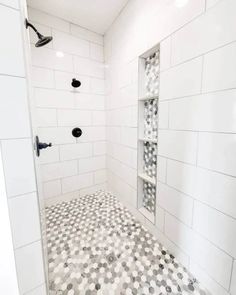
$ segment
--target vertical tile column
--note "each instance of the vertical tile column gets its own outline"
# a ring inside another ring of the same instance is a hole
[[[17,0],[8,1],[0,0],[0,33],[4,42],[1,43],[0,56],[0,145],[3,162],[4,175],[6,187],[6,196],[1,195],[1,198],[7,198],[13,242],[19,291],[21,295],[27,295],[39,293],[40,295],[46,294],[44,269],[42,255],[41,235],[39,215],[38,199],[36,189],[34,163],[33,157],[31,131],[27,93],[27,84],[25,71],[23,41],[21,29],[24,25],[21,17],[20,6]],[[0,290],[6,295],[17,294],[10,285],[8,290]]]
[[[158,114],[159,77],[159,49],[158,49],[147,57],[141,58],[140,63],[140,80],[139,103],[139,119],[138,158],[138,204],[139,210],[147,219],[153,223],[155,222],[156,194],[156,183],[157,161],[157,148]]]

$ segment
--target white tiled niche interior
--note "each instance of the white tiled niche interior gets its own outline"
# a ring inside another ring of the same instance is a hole
[[[39,139],[44,142],[52,142],[52,148],[42,151],[40,159],[44,192],[44,196],[48,202],[60,199],[66,199],[70,196],[74,197],[76,193],[82,195],[106,188],[106,155],[105,112],[105,98],[103,36],[77,26],[29,7],[29,18],[43,35],[53,35],[53,42],[42,48],[33,47],[36,41],[34,32],[31,32],[34,97],[38,119],[37,123]],[[74,138],[71,133],[74,127],[82,128],[83,134],[79,139]],[[81,87],[76,90],[70,85],[74,77],[81,81]]]

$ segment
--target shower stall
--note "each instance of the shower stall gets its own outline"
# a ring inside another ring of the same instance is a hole
[[[0,181],[6,184],[1,187],[1,230],[7,256],[0,258],[6,271],[0,271],[0,287],[6,295],[140,295],[146,294],[207,295],[236,295],[236,254],[235,250],[236,214],[235,190],[236,186],[235,153],[235,62],[236,23],[235,18],[236,4],[234,0],[179,0],[161,1],[127,0],[110,1],[102,0],[40,0],[0,0],[0,32],[6,42],[0,45],[0,115]]]

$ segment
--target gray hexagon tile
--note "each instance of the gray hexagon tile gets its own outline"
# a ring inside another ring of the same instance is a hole
[[[113,195],[103,192],[99,192],[95,194],[86,196],[46,208],[49,274],[50,295],[117,295],[156,294],[160,295],[169,294],[185,294],[203,295],[207,294],[198,283],[178,261],[136,220],[133,216]]]
[[[157,52],[153,54],[145,60],[145,65],[146,85],[146,95],[149,97],[153,96],[157,96],[159,93],[159,51],[157,51]]]

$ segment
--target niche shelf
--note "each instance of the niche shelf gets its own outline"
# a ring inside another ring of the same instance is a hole
[[[139,62],[139,81],[138,118],[138,209],[150,222],[155,223],[156,199],[156,194],[157,186],[156,188],[157,162],[158,136],[158,112],[159,90],[159,76],[160,54],[159,46],[157,46],[140,57]]]

